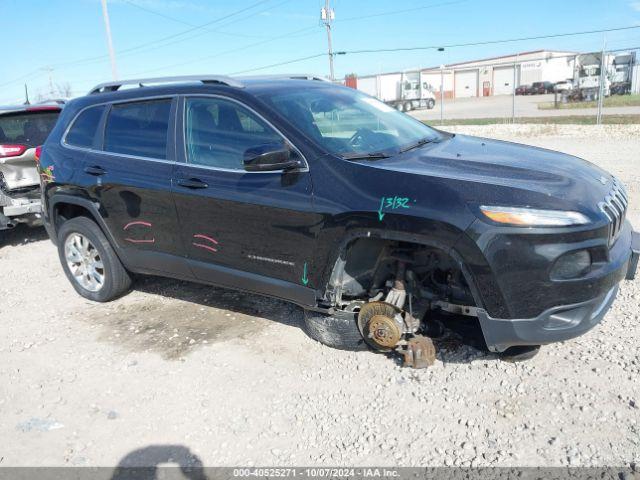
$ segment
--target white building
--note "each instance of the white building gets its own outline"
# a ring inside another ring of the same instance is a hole
[[[529,85],[534,82],[541,81],[557,82],[573,78],[573,68],[576,52],[537,50],[510,55],[446,65],[443,71],[439,68],[433,68],[422,70],[424,76],[431,85],[439,97],[441,78],[445,98],[454,98],[512,94],[515,87],[522,85]]]
[[[439,99],[441,82],[444,98],[456,98],[512,94],[514,88],[520,85],[529,85],[534,82],[543,81],[558,82],[573,78],[576,52],[538,50],[509,55],[465,62],[425,69],[413,69],[402,72],[392,72],[366,76],[348,77],[344,80],[346,84],[387,101],[400,97],[401,82],[416,75],[420,82],[429,85]]]

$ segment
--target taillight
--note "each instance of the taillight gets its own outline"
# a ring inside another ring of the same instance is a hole
[[[11,144],[0,144],[0,158],[5,157],[10,157],[19,156],[23,154],[27,149],[27,147],[23,145]]]
[[[35,159],[38,163],[41,157],[42,147],[43,146],[37,146],[35,150]]]

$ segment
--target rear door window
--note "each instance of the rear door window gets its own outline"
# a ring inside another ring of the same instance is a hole
[[[167,146],[168,128],[170,116],[171,99],[156,100],[112,105],[106,124],[104,143],[104,149],[109,152],[158,159],[167,159]]]
[[[46,111],[26,111],[0,115],[0,144],[15,144],[24,145],[28,147],[35,147],[44,144],[47,137],[54,126],[59,115],[59,110],[48,110]]]
[[[99,122],[106,107],[103,105],[87,108],[77,117],[66,136],[65,142],[70,145],[82,147],[92,147],[93,145]]]

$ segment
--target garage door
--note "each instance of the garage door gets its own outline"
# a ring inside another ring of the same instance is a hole
[[[505,95],[513,93],[513,83],[514,67],[512,66],[506,67],[494,68],[493,73],[494,83],[494,87],[493,91],[494,95]]]
[[[455,71],[455,94],[456,98],[467,97],[473,97],[477,96],[478,86],[478,70],[470,70],[468,71]]]

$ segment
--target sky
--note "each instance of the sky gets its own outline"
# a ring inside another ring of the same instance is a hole
[[[119,79],[190,74],[241,74],[308,73],[328,76],[327,34],[319,19],[324,0],[107,0]],[[331,0],[336,19],[332,26],[334,51],[450,45],[633,26],[640,26],[640,0],[542,0],[530,1],[494,0]],[[67,86],[73,96],[84,95],[93,85],[113,79],[100,0],[0,0],[0,16],[5,44],[0,65],[0,104],[23,102],[25,82],[32,97],[48,95],[50,86]],[[494,44],[403,52],[348,54],[335,57],[335,77],[339,79],[350,73],[361,75],[439,65],[539,49],[582,51],[602,50],[603,42],[612,50],[640,46],[640,28],[622,31]],[[312,58],[279,66],[273,65],[306,57]]]

